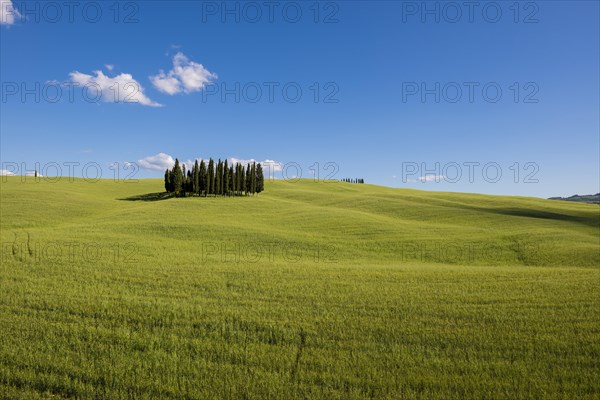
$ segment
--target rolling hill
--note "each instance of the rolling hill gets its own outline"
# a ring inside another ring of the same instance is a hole
[[[254,198],[165,198],[161,179],[130,182],[66,180],[23,183],[19,177],[3,177],[0,189],[2,264],[0,271],[0,390],[8,398],[283,398],[593,398],[598,395],[600,299],[600,208],[596,205],[517,197],[429,192],[336,182],[268,182],[264,193]]]

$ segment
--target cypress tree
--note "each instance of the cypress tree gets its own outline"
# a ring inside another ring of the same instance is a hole
[[[223,196],[227,195],[227,187],[228,183],[227,180],[229,176],[229,168],[227,168],[227,160],[225,160],[221,166],[222,169],[223,167],[223,171],[221,177],[221,187],[224,189],[221,189],[221,193]]]
[[[228,171],[229,179],[229,184],[228,191],[230,195],[234,195],[234,172],[233,163],[229,168],[229,173]]]
[[[218,166],[216,161],[214,161],[213,164],[213,169],[214,167],[212,178],[213,176],[212,187],[212,191],[211,191],[213,195],[216,195],[218,190],[217,181],[218,168],[216,167]]]
[[[179,163],[178,159],[176,159],[175,164],[173,168],[173,190],[177,196],[179,196],[182,190],[183,178],[182,170]]]
[[[233,191],[234,195],[238,196],[238,183],[239,167],[239,163],[236,163],[234,167],[233,180]]]
[[[252,194],[253,196],[256,192],[256,163],[253,163],[252,167],[251,168],[251,180],[250,191]]]
[[[185,197],[187,189],[188,183],[188,176],[186,171],[186,167],[185,163],[181,163],[182,173],[182,196]]]
[[[236,191],[237,171],[237,164],[232,164],[230,167],[231,171],[230,176],[230,186],[232,194],[232,195],[236,196],[237,195]]]
[[[219,166],[219,193],[220,195],[224,195],[224,172],[223,167],[224,165],[222,161],[220,161]]]
[[[241,194],[241,178],[243,175],[243,168],[241,164],[237,162],[236,166],[236,170],[235,187],[236,195],[240,196]]]
[[[214,169],[214,163],[211,157],[209,160],[207,172],[206,194],[207,196],[211,194],[213,194],[212,193],[214,189],[214,172],[213,167]]]
[[[193,169],[193,191],[195,194],[199,194],[199,165],[197,160],[196,159]]]
[[[223,197],[226,193],[226,184],[227,170],[225,167],[225,162],[222,162],[221,167],[221,195],[223,195]]]
[[[242,195],[246,193],[246,173],[247,165],[242,165],[242,171],[240,179],[240,194]]]
[[[240,196],[243,195],[245,188],[245,167],[242,165],[240,165],[240,173],[238,179],[239,194]]]
[[[243,193],[245,185],[245,171],[244,167],[240,162],[239,166],[240,170],[238,178],[238,194],[239,196],[243,195]]]
[[[213,165],[214,165],[213,180],[213,185],[212,183],[213,188],[212,193],[215,195],[219,194],[218,193],[218,163],[216,160]]]
[[[265,190],[264,189],[264,176],[262,166],[259,162],[256,168],[256,193],[260,193]]]
[[[219,158],[219,161],[217,165],[217,177],[218,181],[216,186],[217,190],[216,194],[220,196],[221,195],[223,194],[223,175],[222,162]]]
[[[221,166],[222,170],[221,181],[221,186],[222,188],[221,193],[224,197],[226,194],[227,181],[226,180],[228,176],[228,168],[226,168],[226,162],[224,161]]]
[[[218,160],[215,164],[214,180],[213,189],[214,194],[217,195],[219,194],[220,185],[219,176],[219,168],[220,160]]]
[[[251,165],[248,164],[246,167],[245,186],[245,192],[247,196],[250,192],[251,186],[251,179],[252,181],[251,174]]]
[[[229,169],[227,160],[225,160],[223,167],[223,175],[224,173],[223,182],[223,195],[228,196],[229,192]]]
[[[206,187],[206,166],[204,162],[204,160],[201,160],[199,168],[199,171],[198,176],[199,174],[198,191],[199,195],[200,195],[205,191]]]
[[[166,192],[170,192],[171,185],[170,182],[170,173],[169,169],[166,169],[164,179],[164,184]]]

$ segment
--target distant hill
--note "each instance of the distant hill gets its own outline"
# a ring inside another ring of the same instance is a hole
[[[574,195],[569,197],[563,198],[565,197],[552,197],[548,199],[550,200],[559,200],[576,202],[596,204],[600,204],[600,193],[598,193],[594,195]]]

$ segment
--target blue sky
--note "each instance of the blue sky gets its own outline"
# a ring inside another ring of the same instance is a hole
[[[51,164],[77,163],[73,170],[79,176],[87,163],[99,163],[104,177],[112,178],[111,163],[135,162],[140,168],[135,177],[159,177],[172,156],[188,161],[201,157],[274,160],[285,166],[287,178],[298,175],[313,178],[317,162],[321,179],[335,172],[334,178],[359,177],[376,184],[419,189],[547,197],[599,192],[599,131],[600,12],[598,1],[576,1],[504,2],[480,2],[471,11],[460,2],[429,2],[425,11],[421,2],[251,2],[216,2],[184,1],[84,2],[71,11],[58,1],[51,8],[46,2],[1,0],[3,12],[0,29],[2,98],[0,116],[2,169],[14,170],[14,163],[33,170],[37,162],[52,175]],[[82,86],[104,88],[100,100],[85,100]],[[108,87],[119,88],[120,97],[108,92]],[[57,102],[57,87],[63,88]]]

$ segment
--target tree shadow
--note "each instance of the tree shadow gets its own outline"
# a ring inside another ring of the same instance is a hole
[[[150,193],[132,196],[118,199],[124,201],[143,201],[147,202],[167,200],[171,198],[175,198],[175,195],[172,193],[161,192],[157,193]]]

